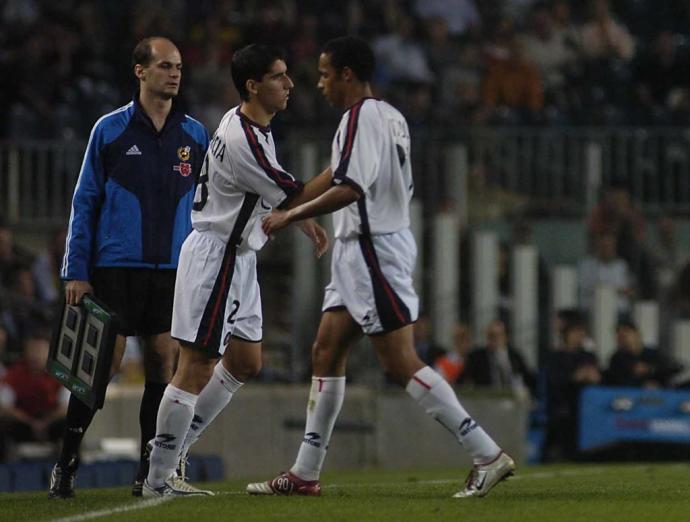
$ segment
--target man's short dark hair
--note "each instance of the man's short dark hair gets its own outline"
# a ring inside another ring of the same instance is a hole
[[[249,93],[246,88],[246,82],[251,79],[257,81],[261,81],[264,75],[269,72],[272,65],[276,60],[281,60],[285,61],[285,55],[283,51],[277,47],[260,44],[251,44],[235,52],[233,55],[231,66],[231,73],[234,84],[242,100],[249,101]]]
[[[561,334],[566,335],[571,329],[587,329],[587,319],[585,314],[580,310],[576,308],[567,308],[558,310],[557,313],[558,318],[562,321]]]
[[[367,82],[371,81],[373,75],[375,64],[374,54],[368,43],[359,38],[351,36],[346,36],[333,39],[327,42],[322,49],[322,53],[330,55],[330,63],[336,70],[340,71],[345,67],[351,68],[360,82]]]
[[[617,323],[616,330],[623,328],[628,328],[637,331],[638,329],[636,324],[633,318],[626,314],[620,317]]]
[[[151,36],[143,39],[135,46],[132,57],[132,66],[139,64],[146,68],[152,62],[153,58],[152,41],[163,38],[159,36]]]
[[[44,341],[51,342],[51,331],[49,326],[43,322],[34,322],[28,324],[26,330],[25,334],[22,340],[22,344],[25,345],[30,341],[35,340],[40,340]]]

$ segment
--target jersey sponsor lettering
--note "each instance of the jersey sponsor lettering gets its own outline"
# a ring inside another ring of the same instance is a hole
[[[213,138],[209,147],[209,150],[214,157],[218,162],[223,162],[225,154],[226,147],[221,138],[216,134]]]

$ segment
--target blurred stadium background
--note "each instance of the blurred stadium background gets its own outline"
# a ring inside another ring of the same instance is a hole
[[[223,113],[239,101],[228,72],[233,51],[250,42],[269,42],[285,48],[295,88],[288,108],[272,124],[282,164],[303,179],[316,174],[327,161],[331,137],[340,115],[323,102],[316,91],[316,62],[321,44],[333,36],[356,33],[371,42],[378,59],[374,91],[403,110],[412,130],[415,194],[413,227],[419,246],[417,281],[424,312],[417,329],[419,355],[445,373],[472,412],[524,462],[596,459],[688,458],[690,454],[690,229],[690,41],[690,2],[683,0],[551,0],[355,0],[82,1],[0,0],[0,96],[4,110],[0,125],[0,371],[20,360],[26,331],[49,319],[59,292],[57,273],[71,197],[91,125],[103,114],[127,102],[136,87],[129,63],[133,45],[146,35],[168,35],[180,48],[185,66],[181,95],[189,111],[213,132]],[[204,450],[222,456],[225,466],[245,475],[274,471],[288,463],[300,436],[311,343],[318,320],[322,287],[328,279],[328,261],[313,262],[307,243],[287,232],[262,251],[260,269],[265,313],[265,367],[259,380],[272,386],[252,386],[210,434]],[[349,393],[330,467],[445,465],[460,458],[434,450],[448,442],[386,382],[365,342],[351,360]],[[111,386],[108,413],[99,415],[86,443],[94,459],[127,454],[142,381],[134,339],[123,372]],[[3,423],[3,456],[10,464],[49,456],[50,446],[13,443]],[[262,458],[233,454],[230,447],[272,433]],[[0,491],[16,487],[12,473],[0,473]],[[476,369],[480,353],[490,353],[491,372]],[[236,429],[242,418],[257,421],[250,432]],[[114,485],[94,471],[92,485]],[[508,366],[499,355],[507,344],[511,349]],[[397,441],[396,432],[407,432],[409,441]]]

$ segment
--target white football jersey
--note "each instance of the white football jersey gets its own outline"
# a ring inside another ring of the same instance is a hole
[[[333,214],[335,237],[341,239],[350,238],[369,233],[373,235],[391,233],[409,227],[409,203],[413,193],[413,186],[410,157],[410,136],[407,122],[400,112],[387,102],[373,98],[363,98],[343,115],[332,144],[331,163],[334,184],[348,183],[362,195],[359,200]]]
[[[231,242],[243,249],[260,250],[268,238],[261,229],[261,217],[300,192],[304,185],[282,169],[276,158],[274,141],[269,127],[263,127],[253,122],[242,114],[238,106],[227,112],[222,119],[210,143],[196,190],[193,210],[191,216],[193,228],[201,232],[212,231],[225,242]]]

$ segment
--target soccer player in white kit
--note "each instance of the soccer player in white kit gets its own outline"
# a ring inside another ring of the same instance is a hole
[[[257,374],[261,365],[262,313],[256,270],[256,253],[268,239],[261,228],[261,217],[273,209],[296,205],[324,192],[329,187],[330,171],[325,171],[304,186],[278,164],[269,124],[275,114],[286,107],[290,91],[293,87],[282,53],[278,49],[260,45],[251,45],[234,53],[232,64],[233,81],[243,102],[225,114],[209,146],[196,190],[192,214],[193,230],[182,246],[176,281],[171,334],[181,345],[178,368],[166,390],[158,413],[156,435],[151,444],[150,469],[143,487],[144,497],[159,496],[211,495],[210,491],[194,488],[175,472],[180,456],[224,407],[243,383]],[[312,220],[302,230],[315,242],[318,257],[327,249],[328,241],[324,230]]]
[[[416,255],[416,246],[409,228],[409,204],[413,191],[410,161],[410,136],[405,118],[391,105],[373,97],[369,83],[374,67],[373,53],[365,41],[352,37],[343,37],[327,42],[319,59],[319,90],[332,105],[346,109],[333,141],[331,161],[332,187],[315,199],[288,210],[275,210],[263,219],[263,230],[270,235],[293,222],[334,211],[335,242],[332,259],[332,280],[326,287],[321,321],[312,352],[314,374],[308,403],[305,434],[294,465],[290,470],[267,482],[248,484],[247,491],[251,494],[278,495],[320,495],[319,478],[334,425],[344,398],[346,361],[352,343],[363,333],[369,336],[385,372],[397,382],[436,420],[452,433],[473,458],[474,465],[463,488],[453,496],[462,498],[486,495],[493,486],[513,473],[516,464],[467,413],[446,381],[418,358],[413,345],[413,324],[418,314],[418,299],[413,288],[412,274]]]

